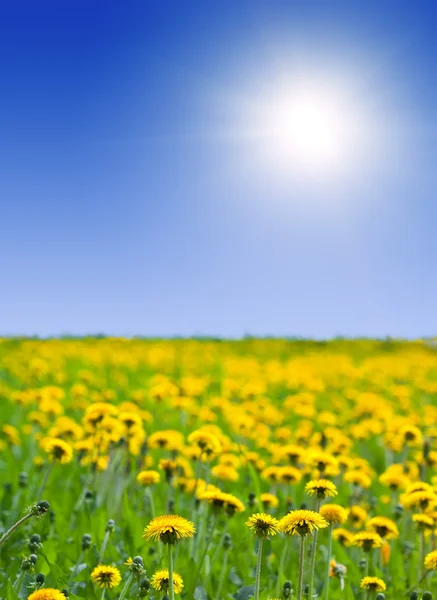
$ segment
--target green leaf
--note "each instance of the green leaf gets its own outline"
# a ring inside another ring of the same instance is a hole
[[[19,600],[18,596],[15,590],[14,589],[12,584],[10,580],[8,580],[7,585],[7,589],[6,591],[7,595],[6,600]]]
[[[205,588],[199,585],[199,586],[196,587],[194,593],[194,600],[208,600],[208,596],[206,591]]]
[[[253,585],[248,585],[250,586],[245,586],[241,588],[234,594],[233,593],[233,598],[236,600],[248,600],[254,596],[254,592],[255,586]]]

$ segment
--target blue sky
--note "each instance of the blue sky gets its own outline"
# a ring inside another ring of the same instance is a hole
[[[1,207],[0,266],[1,270],[0,327],[1,334],[50,334],[103,332],[120,335],[291,335],[325,337],[336,335],[419,336],[437,333],[437,205],[436,201],[437,111],[437,8],[433,1],[252,1],[188,2],[38,1],[3,2],[0,8],[0,197]],[[321,81],[347,92],[348,120],[366,136],[366,148],[352,142],[344,173],[334,177],[309,163],[305,177],[280,147],[269,148],[257,131],[276,112],[264,98],[284,100],[283,81],[303,77],[315,82],[321,108],[327,103]]]

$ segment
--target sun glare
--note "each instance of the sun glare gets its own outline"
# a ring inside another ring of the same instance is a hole
[[[326,172],[337,173],[348,170],[358,144],[359,117],[347,103],[340,93],[321,87],[296,85],[285,90],[280,90],[260,102],[256,108],[256,116],[250,118],[256,119],[261,152],[264,156],[264,160],[278,168],[285,168],[300,171],[310,171],[314,174]],[[255,127],[254,123],[248,127]]]

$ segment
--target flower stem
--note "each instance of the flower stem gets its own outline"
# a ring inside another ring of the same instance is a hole
[[[420,533],[419,546],[419,560],[420,568],[423,568],[424,563],[425,547],[425,538],[424,529],[421,529]]]
[[[332,524],[329,525],[328,536],[328,543],[327,564],[325,580],[325,600],[328,600],[329,596],[330,574],[330,565],[332,549],[332,528],[333,530]]]
[[[304,564],[305,542],[305,536],[301,536],[300,541],[300,546],[299,569],[298,583],[297,594],[297,600],[302,600],[303,581],[304,569]]]
[[[102,564],[102,562],[104,554],[107,544],[109,537],[111,532],[108,529],[105,534],[100,550],[100,551],[98,559],[98,564]]]
[[[173,551],[172,553],[173,548],[172,544],[168,544],[169,552],[168,551],[169,571],[169,590],[170,600],[174,600],[174,596],[173,575]]]
[[[20,571],[20,572],[16,580],[13,585],[14,590],[19,594],[23,580],[24,576],[24,571]]]
[[[14,524],[0,539],[0,546],[4,543],[17,528],[27,520],[33,516],[34,516],[34,512],[30,512]]]
[[[221,589],[222,589],[227,568],[229,549],[225,549],[224,555],[223,558],[222,567],[219,581],[216,593],[217,597],[217,600],[220,600]]]
[[[286,557],[288,548],[288,544],[285,542],[282,549],[279,566],[278,575],[276,583],[275,594],[276,597],[279,597],[280,593],[281,576],[283,576],[284,572],[284,566],[286,561]]]
[[[73,569],[72,570],[68,580],[67,585],[69,587],[71,583],[74,579],[76,575],[78,567],[82,560],[83,559],[84,551],[82,550],[76,563]]]
[[[311,550],[310,567],[310,574],[308,594],[308,600],[312,600],[313,596],[314,582],[315,567],[318,536],[318,531],[319,530],[315,529],[313,535],[313,541]],[[320,499],[317,499],[315,508],[315,512],[319,512],[320,504]]]
[[[151,515],[152,519],[155,518],[155,509],[153,495],[150,487],[148,486],[146,489],[146,494],[148,499]]]
[[[102,597],[101,595],[101,600],[104,600],[106,592],[106,588],[103,588]]]
[[[254,600],[259,600],[260,588],[261,562],[262,564],[262,553],[263,539],[261,536],[258,540],[258,551],[257,555],[256,576],[255,581]]]
[[[119,600],[124,600],[125,597],[129,589],[132,582],[134,576],[131,572],[127,580],[119,597]]]
[[[54,462],[52,460],[49,465],[47,469],[42,483],[40,488],[38,492],[38,498],[40,498],[41,499],[45,489],[48,482],[49,477],[52,471],[54,466]]]

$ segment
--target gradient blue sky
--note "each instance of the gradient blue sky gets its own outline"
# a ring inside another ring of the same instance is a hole
[[[336,335],[419,336],[437,333],[437,68],[437,5],[432,1],[234,1],[91,1],[9,1],[0,6],[0,143],[1,261],[0,332],[4,334],[47,334],[103,332],[120,335],[203,335],[240,336],[246,333],[324,337]],[[319,181],[317,173],[307,182],[283,176],[253,157],[255,141],[246,136],[244,116],[259,92],[275,90],[276,75],[296,70],[344,83],[372,117],[371,135],[374,145],[370,154],[346,181],[333,185]]]

